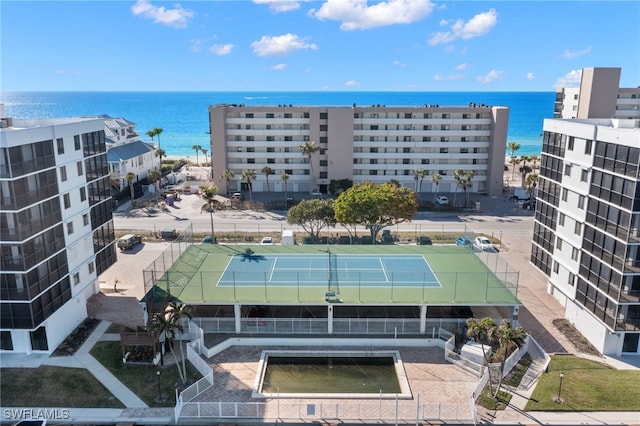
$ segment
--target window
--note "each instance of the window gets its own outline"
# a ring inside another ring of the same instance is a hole
[[[61,166],[60,169],[60,179],[63,183],[64,182],[68,179],[67,178],[66,166]]]
[[[81,142],[80,137],[79,135],[75,135],[74,138],[74,149],[77,151],[81,150]]]
[[[328,130],[328,126],[325,124],[321,124],[319,130],[322,131],[326,131]]]
[[[588,170],[584,169],[582,169],[581,174],[581,182],[587,182],[588,180]]]
[[[556,246],[557,250],[562,251],[563,241],[562,239],[558,237],[557,239]]]
[[[253,141],[255,140],[254,136],[246,136],[246,141]]]
[[[80,198],[83,203],[87,198],[86,193],[86,189],[85,187],[81,187],[79,190],[80,194]]]
[[[449,141],[449,137],[441,137],[440,140],[442,142],[447,142]]]
[[[328,161],[326,160],[320,160],[319,165],[324,167],[328,166]]]
[[[294,174],[293,171],[293,169],[285,169],[285,173],[291,176]]]
[[[74,231],[73,222],[67,222],[66,227],[67,225],[67,231],[68,235],[74,234],[73,233]]]
[[[564,171],[564,175],[569,176],[571,176],[571,171],[572,165],[566,163]]]
[[[578,204],[578,208],[580,209],[584,209],[585,197],[586,196],[580,195],[579,194]]]
[[[75,273],[74,275],[73,273],[73,284],[76,285],[80,283],[80,280],[79,273]]]
[[[270,153],[274,153],[275,152],[275,148],[273,147],[267,147],[266,152]]]
[[[378,164],[378,159],[370,159],[369,162],[369,164]]]
[[[274,113],[266,113],[266,118],[273,119],[274,117]]]
[[[328,178],[328,172],[324,171],[320,171],[322,172],[319,172],[319,178],[324,179]]]
[[[82,219],[83,217],[83,224],[84,226],[88,226],[89,224],[89,215],[87,214],[83,214]]]
[[[92,274],[95,270],[95,266],[93,262],[89,262],[88,267],[89,273]]]
[[[78,176],[82,176],[83,174],[83,165],[82,161],[79,161],[75,164],[77,164],[77,170]]]
[[[558,274],[559,270],[559,263],[556,261],[554,261],[553,266],[553,272],[556,274]]]
[[[566,225],[565,224],[565,217],[566,217],[564,213],[560,213],[559,218],[559,224],[562,226]]]
[[[249,124],[247,124],[245,127],[245,129],[249,130],[253,127]]]
[[[64,205],[65,209],[71,208],[69,207],[71,206],[70,199],[70,195],[69,193],[65,193],[63,196]]]
[[[319,118],[322,119],[327,119],[328,117],[328,113],[324,112],[321,112]]]
[[[420,163],[425,164],[430,164],[430,159],[422,159],[422,162]]]
[[[0,349],[5,350],[13,350],[13,346],[12,342],[11,333],[10,331],[1,331],[0,334]]]
[[[582,224],[578,222],[576,222],[574,228],[574,233],[579,236],[581,235],[582,228]]]
[[[568,198],[568,193],[569,191],[565,188],[563,188],[562,191],[562,201],[566,202]]]
[[[267,136],[266,139],[266,141],[272,142],[275,141],[275,137],[273,136]]]
[[[572,260],[577,261],[578,259],[579,254],[579,250],[577,248],[573,247],[572,252],[572,257],[571,255]]]
[[[255,148],[253,147],[247,147],[246,150],[246,152],[251,153],[255,152]]]
[[[468,154],[469,150],[468,152],[468,148],[461,148],[460,151],[461,154]]]
[[[276,162],[274,158],[268,158],[267,160],[267,164],[275,164]]]
[[[572,135],[568,140],[568,145],[567,149],[570,151],[573,151],[574,149],[574,138]]]
[[[371,147],[369,150],[370,153],[378,153],[378,148],[375,147]]]
[[[441,130],[449,130],[450,128],[450,126],[448,125],[441,125]]]
[[[440,148],[439,152],[444,154],[448,153],[448,148]]]
[[[377,170],[369,170],[369,175],[373,175],[373,176],[377,175]]]
[[[252,113],[246,113],[245,118],[254,118],[254,114]]]
[[[573,287],[575,282],[575,274],[571,273],[569,273],[568,282],[569,285]]]
[[[293,141],[292,136],[285,136],[284,139],[286,141]]]
[[[585,147],[585,154],[590,155],[592,151],[592,140],[586,140]]]
[[[60,155],[64,154],[64,142],[62,138],[58,138],[56,139],[57,149],[57,153]]]
[[[321,136],[320,138],[320,142],[321,144],[325,144],[328,143],[328,137],[324,136]]]
[[[255,159],[253,158],[248,158],[247,161],[248,164],[255,164]]]
[[[285,119],[290,119],[292,118],[292,114],[290,113],[285,113],[284,116]]]

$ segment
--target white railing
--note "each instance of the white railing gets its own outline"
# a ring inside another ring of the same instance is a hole
[[[445,344],[445,350],[444,357],[446,361],[450,362],[479,377],[482,376],[485,369],[483,365],[474,362],[468,359],[463,357],[455,351],[455,336],[451,333],[445,330],[441,330],[440,333],[443,337],[450,335]]]
[[[466,404],[422,403],[418,395],[415,401],[399,400],[376,400],[361,402],[329,401],[325,400],[315,402],[293,402],[289,400],[274,399],[269,402],[193,402],[185,403],[180,416],[181,421],[192,419],[258,419],[271,422],[315,422],[332,419],[338,419],[342,422],[349,421],[365,422],[404,423],[417,423],[422,421],[467,422],[474,421],[472,403]]]
[[[503,369],[503,378],[508,374],[528,351],[529,349],[529,337],[527,337],[523,345],[511,354],[505,361]]]

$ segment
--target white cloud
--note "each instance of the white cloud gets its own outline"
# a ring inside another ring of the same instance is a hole
[[[231,53],[233,48],[234,48],[234,44],[221,44],[223,45],[215,44],[217,45],[212,45],[209,49],[210,52],[216,55],[221,56],[227,55]]]
[[[470,64],[468,63],[462,63],[455,67],[455,70],[458,71],[463,71],[469,68],[470,66]]]
[[[279,36],[263,36],[260,40],[252,42],[251,46],[255,54],[259,56],[286,56],[298,50],[317,50],[318,48],[315,43],[308,43],[305,39],[301,38],[294,34],[289,33]]]
[[[395,60],[391,63],[395,66],[400,67],[406,67],[406,63],[401,62],[397,60]]]
[[[300,8],[300,1],[292,0],[253,0],[253,3],[258,4],[263,4],[268,5],[269,9],[274,13],[289,12]]]
[[[309,10],[309,15],[320,20],[334,20],[342,22],[340,28],[346,31],[361,29],[367,29],[396,24],[407,24],[418,21],[429,15],[436,6],[428,0],[390,0],[378,2],[368,6],[368,0],[328,0],[318,9]]]
[[[502,71],[496,70],[492,70],[484,76],[480,76],[475,79],[481,83],[486,84],[494,82],[494,81],[501,80],[504,74],[504,72]]]
[[[577,51],[573,51],[565,50],[562,55],[563,58],[568,59],[572,59],[580,57],[587,54],[591,52],[592,48],[591,46],[588,47],[582,50]]]
[[[434,80],[439,81],[452,81],[459,80],[464,78],[464,76],[460,74],[453,74],[444,76],[437,74],[434,76]]]
[[[357,81],[353,80],[350,80],[345,83],[346,86],[351,87],[359,86],[359,83]]]
[[[283,63],[279,63],[281,64],[277,64],[272,67],[273,70],[278,70],[276,71],[284,70],[286,69],[288,65]]]
[[[450,31],[438,32],[433,35],[429,41],[429,45],[433,45],[449,43],[457,39],[468,39],[484,35],[490,31],[497,24],[497,13],[494,8],[489,10],[489,11],[478,14],[465,23],[463,20],[459,19],[452,24]],[[441,21],[441,24],[447,21]]]
[[[573,70],[563,76],[558,78],[555,83],[554,88],[558,88],[562,87],[567,88],[574,87],[578,87],[580,86],[582,70]]]
[[[190,40],[191,46],[191,50],[193,53],[197,53],[201,51],[203,41],[201,40],[196,40]]]
[[[134,16],[141,16],[153,20],[153,22],[168,26],[174,28],[183,28],[187,26],[189,20],[195,16],[194,12],[189,10],[183,9],[181,5],[177,4],[175,5],[174,9],[167,9],[164,7],[158,7],[153,5],[146,0],[139,0],[130,8]]]
[[[533,72],[529,72],[526,74],[526,78],[529,80],[534,80],[536,78],[534,73]]]

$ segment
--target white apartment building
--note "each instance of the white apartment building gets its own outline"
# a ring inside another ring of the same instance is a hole
[[[577,118],[605,118],[640,119],[640,87],[634,88],[619,88],[621,68],[583,68],[581,76],[581,83],[579,88],[559,88],[556,92],[556,100],[554,112],[554,118],[572,119]]]
[[[367,107],[301,106],[286,105],[272,106],[249,106],[233,104],[209,106],[211,149],[215,179],[221,193],[245,190],[247,185],[242,176],[244,170],[253,170],[256,175],[252,182],[252,191],[257,192],[270,191],[285,192],[283,173],[289,176],[286,189],[290,192],[308,192],[316,190],[327,194],[331,180],[349,179],[355,184],[367,181],[382,183],[395,180],[404,186],[415,188],[414,172],[423,168],[427,174],[421,187],[421,192],[435,192],[431,177],[438,174],[442,177],[437,192],[452,192],[456,191],[455,170],[474,171],[471,192],[500,195],[502,191],[509,108],[471,104],[462,107],[430,105],[412,106],[394,106],[376,105]],[[312,141],[319,149],[311,158],[301,153],[299,147]],[[263,171],[266,167],[272,170],[267,186],[267,175]]]
[[[548,290],[565,308],[565,316],[598,350],[607,355],[640,354],[640,121],[615,119],[575,119],[571,120],[549,119],[544,121],[543,145],[531,260],[549,278]]]
[[[90,118],[23,120],[5,118],[4,109],[0,104],[0,186],[2,194],[0,209],[0,250],[2,254],[0,273],[0,352],[30,353],[35,352],[51,353],[87,316],[86,300],[99,291],[98,275],[116,261],[113,224],[110,202],[110,186],[105,144],[103,118]]]

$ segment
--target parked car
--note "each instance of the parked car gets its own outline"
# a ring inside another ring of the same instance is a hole
[[[456,239],[456,245],[461,246],[467,246],[472,245],[472,241],[467,237],[465,236],[461,236]]]
[[[436,199],[436,204],[441,205],[448,205],[449,203],[448,198],[445,196],[438,196]]]
[[[316,190],[314,190],[311,194],[312,197],[315,198],[321,198],[321,194],[320,191]]]
[[[419,237],[418,237],[416,242],[418,246],[419,245],[431,245],[433,244],[431,238],[427,236],[421,236]]]
[[[141,235],[133,234],[127,234],[118,239],[117,244],[118,248],[123,251],[130,249],[141,243],[142,239]]]
[[[474,240],[473,247],[481,251],[486,251],[493,252],[497,251],[494,246],[488,238],[484,237],[476,237]]]
[[[235,192],[234,194],[233,192],[231,199],[234,200],[241,201],[242,199],[242,194],[239,192]]]
[[[273,239],[272,237],[263,237],[261,241],[260,245],[272,245],[274,244]]]
[[[286,204],[287,208],[292,206],[295,205],[295,197],[291,195],[287,195],[289,196],[286,196]]]
[[[203,244],[216,244],[216,240],[214,237],[210,236],[204,236],[201,242]]]

